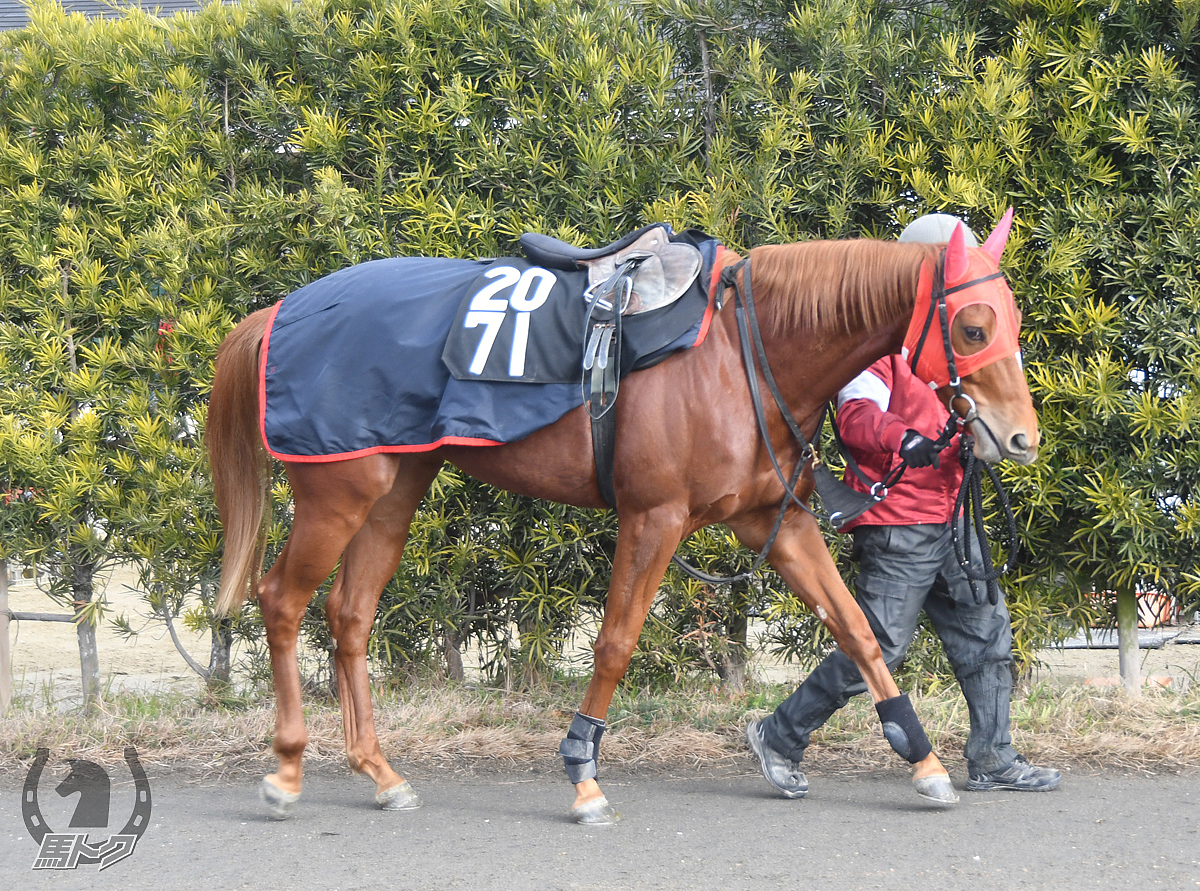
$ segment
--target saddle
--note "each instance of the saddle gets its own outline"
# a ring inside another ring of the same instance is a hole
[[[701,270],[702,256],[696,246],[670,241],[671,227],[657,222],[637,230],[604,247],[596,248],[581,248],[547,235],[526,232],[520,239],[521,246],[530,261],[547,268],[571,271],[587,268],[589,291],[600,289],[614,278],[625,264],[630,264],[631,291],[621,310],[621,315],[635,315],[675,303],[691,286]]]
[[[524,233],[519,240],[528,260],[545,267],[569,271],[587,268],[589,309],[584,332],[583,381],[586,408],[591,420],[593,453],[600,493],[609,506],[616,507],[613,466],[616,432],[613,408],[619,388],[623,316],[633,316],[672,305],[693,287],[704,261],[700,250],[691,244],[671,241],[672,230],[668,224],[650,224],[600,248],[581,248],[540,233]]]

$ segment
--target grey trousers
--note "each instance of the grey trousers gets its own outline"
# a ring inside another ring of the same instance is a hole
[[[941,641],[969,708],[970,730],[964,753],[971,773],[997,771],[1009,766],[1017,756],[1009,731],[1009,711],[1012,688],[1011,620],[1002,598],[994,606],[986,599],[984,582],[978,585],[984,604],[976,605],[968,580],[955,558],[949,523],[904,526],[865,526],[854,529],[854,557],[860,562],[856,598],[876,636],[888,668],[894,671],[903,659],[924,609]],[[855,664],[838,649],[831,653],[763,723],[766,740],[773,749],[799,762],[812,734],[853,696],[868,689]]]

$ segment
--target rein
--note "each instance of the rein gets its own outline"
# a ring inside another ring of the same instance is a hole
[[[814,457],[814,448],[807,440],[787,405],[770,369],[754,306],[748,257],[722,270],[720,281],[723,290],[732,286],[735,296],[735,313],[743,362],[747,375],[756,421],[774,471],[784,488],[784,495],[771,530],[759,554],[749,570],[727,577],[710,575],[690,565],[676,554],[671,560],[691,577],[702,582],[719,586],[752,579],[766,560],[782,525],[786,510],[792,503],[815,517],[821,518],[806,502],[795,495],[794,491],[803,469]],[[756,372],[760,368],[764,380],[794,440],[801,447],[800,456],[790,477],[784,474],[771,441]],[[738,281],[738,272],[744,269],[742,280]],[[818,429],[824,418],[823,409]],[[722,304],[718,297],[717,309]]]
[[[771,531],[750,569],[727,577],[709,575],[674,554],[671,560],[693,579],[709,584],[722,585],[753,579],[767,558],[781,528],[788,507],[793,504],[818,519],[828,520],[839,527],[885,499],[889,490],[901,480],[908,465],[904,459],[878,483],[867,478],[844,445],[834,415],[829,413],[836,442],[851,471],[869,488],[869,500],[828,514],[816,512],[793,492],[804,467],[812,461],[816,452],[790,411],[770,369],[754,305],[748,256],[721,271],[720,282],[723,289],[733,287],[740,346],[756,421],[777,478],[785,491]],[[951,519],[952,539],[957,559],[969,582],[975,602],[982,603],[976,582],[986,581],[989,602],[997,604],[999,593],[996,580],[1016,564],[1018,544],[1015,516],[994,467],[974,457],[974,437],[962,430],[964,474]],[[944,284],[944,252],[938,262],[929,311],[909,365],[914,367],[930,330],[936,309],[954,394],[949,401],[949,418],[934,444],[941,451],[966,424],[979,419],[975,401],[964,391],[952,350],[946,296],[1003,276],[998,272],[947,288]],[[998,570],[990,562],[990,546],[982,506],[982,465],[986,470],[1008,521],[1009,557]],[[790,476],[785,475],[770,438],[756,371],[760,369],[765,383],[794,440],[800,447],[800,456]],[[820,463],[814,464],[814,475],[823,501],[848,503],[842,491],[858,496]],[[981,558],[987,554],[989,569],[974,569],[971,541],[964,531],[973,526]],[[957,411],[960,399],[968,406],[964,414]],[[823,427],[826,410],[822,409],[817,429]]]
[[[821,464],[814,464],[814,478],[825,502],[840,502],[848,507],[828,514],[817,512],[794,492],[802,471],[815,457],[815,449],[805,436],[787,404],[772,374],[757,318],[751,282],[750,261],[747,257],[721,271],[720,282],[722,289],[733,288],[740,347],[757,425],[776,476],[785,491],[768,537],[749,570],[727,577],[711,575],[689,564],[676,554],[671,560],[692,578],[709,584],[722,585],[748,580],[754,577],[767,558],[781,528],[788,507],[793,504],[819,520],[827,520],[837,525],[859,515],[886,496],[886,488],[880,495],[874,490],[866,502]],[[795,443],[800,446],[799,458],[790,476],[785,475],[771,440],[756,371],[761,371],[765,383]],[[818,432],[823,425],[826,411],[823,407],[818,422]]]

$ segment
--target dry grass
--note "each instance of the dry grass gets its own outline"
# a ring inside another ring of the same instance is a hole
[[[270,698],[228,707],[182,697],[125,695],[105,701],[93,714],[55,713],[19,708],[0,720],[0,772],[24,773],[38,747],[50,747],[56,758],[79,757],[110,765],[119,762],[124,745],[136,745],[142,762],[202,777],[254,775],[270,769],[274,711]],[[582,690],[572,687],[509,695],[487,688],[427,686],[380,692],[375,713],[383,751],[399,766],[421,765],[458,770],[558,767],[557,748]],[[1039,687],[1017,696],[1013,704],[1013,733],[1016,747],[1034,761],[1073,768],[1176,772],[1200,765],[1200,694],[1156,693],[1136,701],[1118,691],[1076,687]],[[613,703],[602,758],[606,766],[639,769],[750,765],[742,734],[747,720],[767,713],[789,690],[772,686],[731,697],[709,688],[663,693],[621,693]],[[815,774],[849,773],[902,766],[882,738],[871,703],[860,696],[815,735],[805,762]],[[952,771],[958,769],[968,726],[965,704],[956,692],[924,695],[913,700],[935,746]],[[344,764],[340,709],[335,702],[315,702],[305,707],[310,744],[305,756],[310,766]]]
[[[1099,690],[1081,686],[1040,686],[1013,697],[1011,721],[1014,747],[1033,762],[1085,771],[1112,770],[1151,772],[1179,772],[1200,768],[1200,695],[1150,691],[1143,699],[1133,699],[1118,689]],[[861,697],[842,710],[814,737],[805,762],[824,772],[852,772],[897,764],[878,730],[872,705]],[[914,703],[938,754],[952,768],[960,759],[970,726],[965,703],[956,692],[914,697]]]

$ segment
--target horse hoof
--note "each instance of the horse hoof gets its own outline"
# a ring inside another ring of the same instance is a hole
[[[572,807],[569,813],[570,819],[574,822],[589,825],[611,825],[616,823],[621,819],[621,815],[609,805],[604,795],[583,804]]]
[[[934,775],[921,778],[914,778],[913,783],[914,787],[920,797],[930,802],[943,807],[947,807],[958,802],[959,798],[947,775]]]
[[[422,806],[422,801],[406,779],[398,785],[382,791],[375,796],[375,800],[382,810],[391,811],[414,810]]]
[[[296,803],[300,797],[300,793],[287,792],[280,789],[268,780],[264,779],[260,782],[259,791],[260,798],[266,807],[270,818],[276,820],[283,820],[288,818],[294,809]]]

